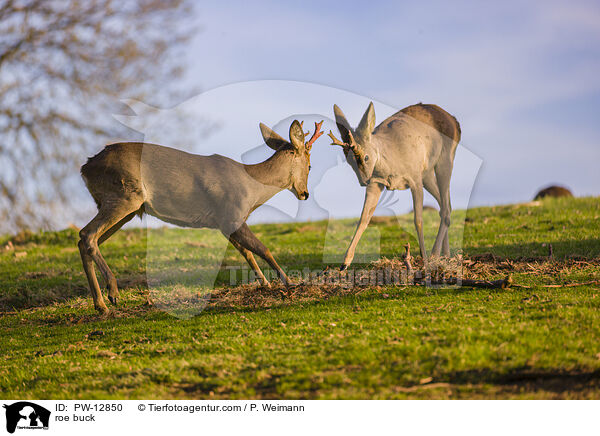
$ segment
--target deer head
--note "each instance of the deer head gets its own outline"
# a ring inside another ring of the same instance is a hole
[[[360,182],[363,187],[371,177],[376,163],[378,159],[378,154],[375,146],[372,142],[372,133],[375,127],[375,113],[372,101],[369,105],[356,129],[352,129],[342,110],[336,105],[334,105],[334,112],[336,123],[342,139],[341,141],[336,138],[331,131],[328,135],[332,140],[332,145],[340,145],[343,149],[347,160],[357,175]]]
[[[289,130],[289,141],[285,140],[271,129],[262,123],[260,125],[261,132],[266,144],[273,149],[287,157],[286,161],[286,165],[290,164],[290,177],[289,182],[286,187],[300,200],[304,200],[308,199],[309,195],[307,187],[307,181],[310,168],[310,153],[313,143],[323,134],[319,131],[323,122],[315,123],[315,130],[312,136],[308,142],[304,142],[310,132],[303,133],[303,124],[294,119]]]

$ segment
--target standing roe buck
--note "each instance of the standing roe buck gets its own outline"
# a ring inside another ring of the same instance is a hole
[[[101,293],[92,262],[98,266],[107,284],[109,300],[116,305],[118,294],[117,282],[99,250],[99,246],[136,215],[149,214],[169,223],[187,227],[219,229],[246,259],[263,285],[270,286],[252,254],[257,254],[276,270],[287,288],[291,283],[270,252],[256,237],[245,223],[250,213],[280,191],[288,188],[300,200],[308,199],[307,182],[310,165],[310,149],[320,134],[321,123],[315,123],[315,132],[306,144],[301,122],[294,120],[289,129],[289,142],[261,123],[260,128],[266,144],[276,151],[267,161],[252,165],[245,165],[220,155],[200,156],[158,145],[143,143],[118,143],[107,146],[82,166],[81,173],[88,189],[98,206],[98,213],[80,232],[79,250],[96,309],[103,314],[108,312]]]
[[[461,133],[459,124],[455,118],[438,106],[420,103],[403,109],[388,118],[375,128],[375,116],[373,103],[370,103],[357,128],[353,130],[339,106],[334,105],[335,120],[343,141],[338,140],[330,130],[329,135],[333,141],[332,145],[342,145],[348,162],[355,172],[361,185],[367,187],[363,210],[353,238],[347,251],[341,269],[344,270],[353,260],[355,249],[373,214],[383,189],[396,190],[411,189],[414,207],[414,220],[419,243],[421,256],[426,260],[422,223],[423,199],[423,187],[432,194],[440,206],[440,227],[432,251],[432,255],[449,254],[448,229],[450,225],[451,204],[449,188],[455,154]]]

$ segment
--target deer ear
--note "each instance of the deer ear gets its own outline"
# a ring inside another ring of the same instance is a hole
[[[267,146],[271,148],[276,151],[280,149],[280,148],[285,145],[289,143],[287,141],[263,123],[260,123],[259,126],[264,140]]]
[[[371,101],[361,120],[356,130],[357,135],[366,141],[370,140],[371,134],[375,127],[375,115],[374,106]]]
[[[296,120],[294,120],[290,127],[289,133],[290,141],[294,148],[299,151],[305,148],[304,142],[305,136],[301,124]]]
[[[350,136],[349,132],[352,132],[352,128],[351,128],[349,123],[341,109],[335,104],[333,108],[334,110],[334,114],[337,126],[340,133],[342,137],[342,141],[346,143],[350,143]]]

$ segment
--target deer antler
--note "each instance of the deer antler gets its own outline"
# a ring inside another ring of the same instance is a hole
[[[306,131],[308,132],[304,133],[304,138],[306,138],[310,133],[310,131]],[[303,121],[301,121],[300,124],[301,129],[303,130]]]
[[[333,142],[332,141],[331,145],[338,145],[345,148],[349,148],[353,150],[354,150],[354,138],[352,137],[352,133],[348,132],[350,136],[350,143],[344,142],[341,141],[334,136],[332,131],[330,130],[327,136],[329,136]]]
[[[311,138],[310,139],[305,145],[306,150],[309,151],[311,150],[313,144],[323,133],[320,129],[323,123],[323,119],[321,122],[317,123],[315,121],[315,130]]]
[[[352,148],[352,147],[350,144],[342,142],[335,137],[331,130],[330,131],[328,135],[331,139],[332,141],[331,145],[337,145],[347,148],[347,147]]]
[[[348,130],[349,139],[349,143],[342,142],[334,136],[331,130],[328,135],[332,140],[331,145],[337,145],[341,146],[346,150],[352,150],[357,159],[362,159],[363,152],[356,146],[352,133]]]

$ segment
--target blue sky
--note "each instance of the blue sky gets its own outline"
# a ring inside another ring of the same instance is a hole
[[[493,204],[529,201],[539,188],[552,183],[562,184],[572,189],[576,195],[600,195],[600,178],[597,171],[600,146],[600,7],[597,2],[376,2],[237,2],[205,1],[197,6],[198,33],[189,51],[191,66],[187,80],[204,91],[243,81],[272,79],[308,82],[345,90],[396,108],[401,108],[420,101],[438,104],[457,117],[463,129],[463,145],[481,158],[483,162],[471,199],[471,205]],[[356,107],[343,110],[358,113],[365,109]],[[300,98],[292,94],[281,98]],[[280,120],[291,114],[282,113]]]

